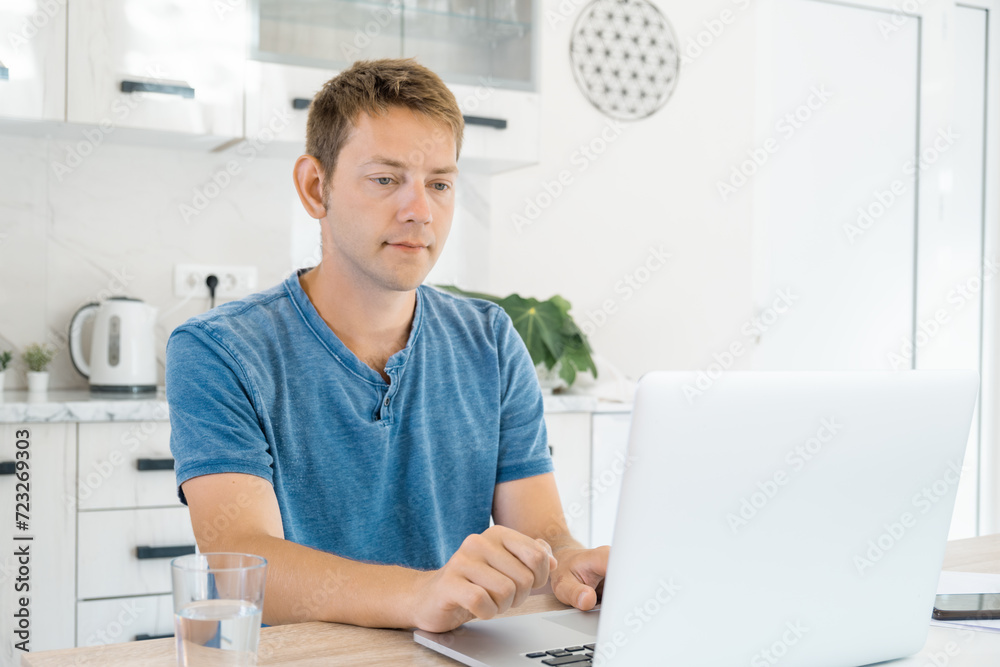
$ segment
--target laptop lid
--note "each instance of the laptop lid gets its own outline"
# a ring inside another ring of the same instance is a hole
[[[654,372],[643,377],[637,392],[625,471],[601,613],[594,665],[636,665],[655,657],[655,664],[808,667],[860,665],[915,653],[924,645],[978,389],[978,375],[972,371],[918,371],[892,372],[730,372],[698,394],[695,373]]]

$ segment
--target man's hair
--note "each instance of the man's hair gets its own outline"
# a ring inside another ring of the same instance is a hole
[[[358,61],[326,83],[312,100],[307,123],[306,152],[319,160],[325,175],[324,192],[335,167],[340,150],[349,137],[362,112],[374,117],[384,114],[391,107],[407,108],[448,125],[454,132],[457,158],[461,148],[464,126],[463,117],[453,94],[436,74],[411,58]]]

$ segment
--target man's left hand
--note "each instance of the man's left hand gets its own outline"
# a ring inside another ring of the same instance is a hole
[[[596,590],[606,575],[610,546],[604,546],[593,549],[583,549],[567,548],[560,550],[555,554],[559,564],[551,574],[552,590],[559,601],[584,611],[592,609],[597,603],[598,599]]]

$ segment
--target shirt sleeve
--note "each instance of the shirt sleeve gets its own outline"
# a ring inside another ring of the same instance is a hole
[[[548,448],[545,424],[543,399],[535,370],[526,346],[505,311],[498,309],[498,316],[494,323],[497,339],[501,386],[499,452],[496,483],[500,483],[552,472],[553,467]]]
[[[244,369],[236,358],[201,324],[188,324],[178,328],[169,338],[166,353],[166,390],[171,426],[170,446],[174,461],[179,500],[187,505],[181,486],[187,480],[201,475],[231,472],[256,475],[272,482],[272,458],[254,406],[255,392]]]

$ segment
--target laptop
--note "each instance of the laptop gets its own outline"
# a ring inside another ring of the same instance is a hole
[[[912,655],[924,646],[980,381],[976,372],[919,370],[895,372],[728,372],[706,389],[700,389],[694,373],[654,372],[642,377],[637,390],[609,566],[599,612],[570,610],[471,622],[449,633],[414,632],[415,641],[467,665],[480,667],[670,665],[696,666],[813,667],[860,665]]]

